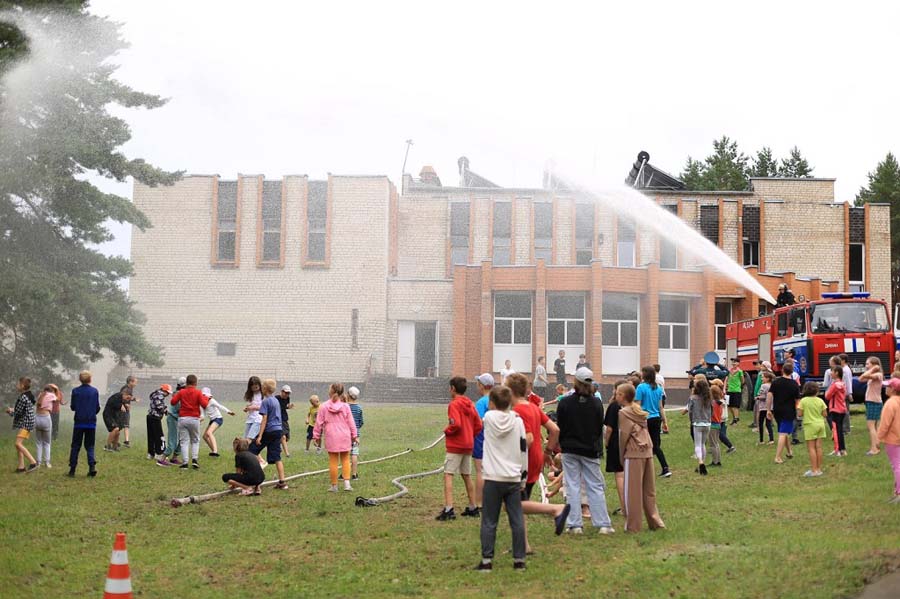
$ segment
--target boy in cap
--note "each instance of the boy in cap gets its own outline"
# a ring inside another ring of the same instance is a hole
[[[281,444],[283,452],[286,458],[290,458],[290,455],[287,444],[290,440],[290,436],[289,417],[288,410],[294,408],[294,405],[291,401],[291,395],[292,391],[290,385],[283,385],[279,394],[276,398],[280,406],[282,423],[282,430],[283,434]]]
[[[476,475],[475,488],[475,507],[472,511],[468,508],[462,512],[463,516],[479,517],[482,504],[483,483],[482,470],[483,447],[484,435],[483,430],[475,435],[473,444],[472,457]],[[496,383],[491,373],[484,373],[476,377],[476,384],[480,396],[475,405],[476,412],[482,421],[489,408],[489,393]]]
[[[351,386],[348,390],[349,401],[348,404],[352,414],[357,431],[357,439],[353,444],[351,450],[351,480],[358,480],[359,444],[360,431],[364,423],[362,407],[357,403],[361,392],[357,387]]]
[[[471,401],[465,394],[467,387],[466,378],[456,376],[449,381],[449,391],[452,398],[448,407],[448,425],[444,431],[445,436],[446,454],[444,466],[444,507],[435,519],[439,521],[455,520],[456,516],[453,507],[453,476],[458,473],[462,476],[466,489],[468,504],[465,515],[478,515],[475,504],[475,490],[471,476],[470,464],[475,434],[482,432],[482,423]]]

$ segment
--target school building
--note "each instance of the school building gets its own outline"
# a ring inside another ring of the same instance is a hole
[[[136,372],[146,378],[192,371],[207,379],[241,380],[252,374],[294,381],[367,381],[377,377],[430,378],[499,370],[506,358],[520,372],[532,372],[538,356],[547,356],[550,370],[559,349],[566,349],[570,373],[581,352],[607,380],[648,363],[660,362],[663,374],[678,378],[709,349],[725,351],[724,324],[757,315],[766,304],[704,263],[693,260],[637,222],[625,220],[546,174],[542,188],[504,188],[470,170],[468,159],[460,157],[454,185],[445,185],[432,167],[422,167],[418,177],[404,175],[400,190],[385,176],[330,175],[320,180],[297,174],[270,180],[261,175],[190,175],[169,188],[135,185],[134,201],[154,225],[133,235],[130,295],[147,318],[144,330],[150,341],[164,348],[165,368]],[[779,282],[812,299],[827,291],[865,290],[880,298],[890,299],[890,237],[888,205],[870,204],[861,209],[834,200],[834,179],[755,178],[743,192],[693,192],[646,160],[629,175],[629,183],[701,232],[775,295]]]

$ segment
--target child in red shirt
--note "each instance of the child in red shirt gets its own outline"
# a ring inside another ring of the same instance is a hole
[[[468,505],[462,515],[471,516],[478,516],[478,511],[475,504],[475,490],[471,475],[471,457],[474,444],[474,438],[482,429],[482,423],[472,402],[465,394],[467,387],[467,383],[464,377],[453,377],[450,381],[449,390],[452,398],[448,408],[448,425],[444,431],[445,436],[446,456],[444,467],[444,507],[435,520],[441,521],[454,520],[456,516],[453,507],[453,475],[460,474],[463,479],[467,493]]]

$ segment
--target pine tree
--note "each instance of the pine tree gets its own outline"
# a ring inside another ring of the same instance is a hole
[[[781,165],[778,171],[778,176],[794,178],[803,178],[812,177],[812,173],[813,169],[802,155],[798,147],[795,146],[791,149],[789,157],[781,161]]]
[[[705,166],[703,174],[704,190],[730,190],[735,191],[747,189],[748,185],[747,175],[748,167],[748,158],[738,150],[737,142],[725,136],[713,142],[714,153],[705,159]]]
[[[900,166],[895,156],[889,152],[883,161],[879,162],[874,171],[868,173],[868,186],[862,187],[856,197],[856,206],[861,206],[867,203],[886,203],[890,205],[891,246],[893,291],[894,301],[900,301]]]
[[[703,164],[699,161],[694,160],[689,156],[688,157],[684,169],[678,178],[686,185],[687,189],[694,190],[701,189],[703,184]]]
[[[130,223],[143,230],[151,224],[126,198],[103,192],[85,179],[92,173],[120,181],[129,177],[151,186],[174,183],[181,175],[156,169],[141,159],[127,158],[120,149],[131,137],[126,122],[108,113],[108,106],[155,108],[165,103],[160,97],[137,92],[117,81],[108,59],[125,46],[115,23],[87,13],[85,1],[64,0],[60,2],[22,2],[24,11],[7,11],[0,16],[0,189],[0,310],[0,386],[25,374],[44,380],[78,368],[110,351],[122,361],[160,366],[160,350],[147,342],[140,327],[143,319],[119,284],[132,273],[128,259],[104,256],[93,247],[111,239],[106,222]],[[12,3],[0,1],[0,10],[9,8]]]
[[[771,148],[767,146],[758,151],[749,172],[750,176],[755,177],[777,177],[779,172],[778,161],[774,157]]]

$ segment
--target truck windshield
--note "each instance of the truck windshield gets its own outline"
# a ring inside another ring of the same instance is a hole
[[[871,332],[884,332],[888,330],[888,319],[884,305],[872,302],[838,302],[840,303],[813,304],[811,308],[811,320],[813,333],[848,333]]]

